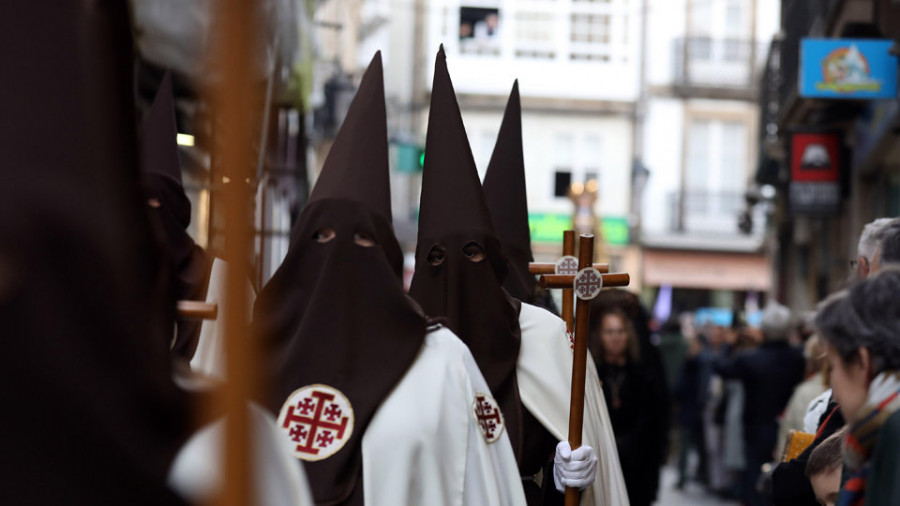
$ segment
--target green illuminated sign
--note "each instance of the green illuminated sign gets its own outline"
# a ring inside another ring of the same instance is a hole
[[[532,242],[561,243],[564,230],[572,229],[572,219],[570,215],[557,213],[533,213],[528,216]],[[629,241],[629,230],[627,219],[622,217],[602,217],[601,232],[603,241],[607,244],[614,245],[627,245]]]
[[[422,171],[424,160],[424,150],[420,147],[416,145],[403,143],[396,143],[396,168],[397,172],[406,173],[413,173]]]

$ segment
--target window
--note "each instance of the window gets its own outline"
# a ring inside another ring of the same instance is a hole
[[[745,189],[748,172],[748,128],[746,122],[735,120],[705,119],[694,119],[689,123],[685,180],[687,193],[704,194],[737,195]]]
[[[542,12],[536,11],[524,11],[515,13],[515,57],[553,59],[556,55],[553,29],[555,21],[555,14],[551,11]]]
[[[745,50],[746,46],[745,41],[734,39],[726,39],[724,42],[723,53],[723,57],[726,62],[733,63],[739,63],[746,60]]]
[[[583,138],[582,152],[584,157],[581,161],[585,172],[584,181],[599,180],[599,176],[602,158],[602,142],[600,137],[596,135],[590,134]]]
[[[573,13],[571,16],[571,23],[570,40],[573,42],[598,42],[606,44],[610,43],[610,16],[602,14],[589,14]]]
[[[726,190],[736,192],[743,190],[746,176],[747,155],[747,129],[745,124],[737,121],[729,121],[722,124],[722,146],[727,147],[722,152],[721,158],[722,176],[721,187]]]
[[[555,171],[554,197],[567,197],[572,180],[572,173],[569,171]]]
[[[712,0],[689,0],[690,4],[690,25],[691,35],[710,35],[713,25]]]
[[[499,8],[471,7],[460,7],[460,19],[459,30],[460,52],[466,54],[499,54],[501,21]]]
[[[692,120],[688,132],[688,149],[686,161],[686,187],[688,191],[705,189],[709,176],[709,153],[710,131],[710,121],[706,120]]]
[[[570,60],[592,60],[609,61],[611,57],[611,17],[609,14],[576,12],[570,15]]]
[[[728,0],[726,4],[725,21],[726,33],[736,34],[744,32],[744,18],[742,6],[740,0]]]
[[[734,233],[738,217],[743,207],[742,193],[746,186],[749,165],[748,152],[748,124],[742,120],[718,118],[694,118],[688,125],[684,178],[685,182],[682,220],[687,230],[721,233]]]
[[[690,40],[690,53],[689,55],[692,61],[707,61],[711,59],[712,55],[712,40],[708,37],[698,37]]]

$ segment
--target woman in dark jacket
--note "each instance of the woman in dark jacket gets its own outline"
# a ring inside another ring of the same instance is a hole
[[[659,409],[663,396],[640,360],[640,348],[631,321],[621,309],[612,308],[603,312],[594,322],[591,342],[617,444],[618,453],[631,506],[649,506],[654,499],[659,476],[658,453]]]

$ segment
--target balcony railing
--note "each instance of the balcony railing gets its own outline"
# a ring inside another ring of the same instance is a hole
[[[704,90],[719,89],[752,93],[758,80],[758,76],[765,58],[766,47],[751,40],[737,39],[718,39],[707,37],[689,37],[673,40],[674,84],[683,94],[699,87],[698,93]]]
[[[726,235],[739,235],[738,220],[740,214],[746,207],[742,192],[715,192],[689,191],[684,193],[675,192],[668,194],[668,204],[670,212],[669,231],[675,233],[692,233]],[[682,194],[684,199],[683,206],[681,202]]]

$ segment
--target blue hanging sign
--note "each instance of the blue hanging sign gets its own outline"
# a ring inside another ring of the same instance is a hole
[[[897,97],[897,84],[898,58],[888,52],[895,41],[890,40],[870,39],[812,39],[804,38],[801,43],[800,74],[799,93],[801,97],[843,99],[873,99]]]

